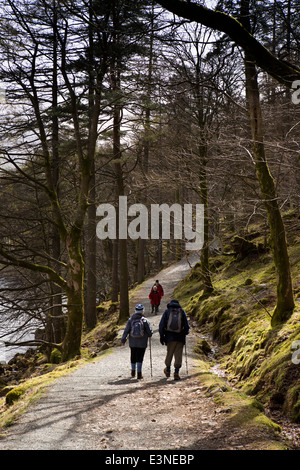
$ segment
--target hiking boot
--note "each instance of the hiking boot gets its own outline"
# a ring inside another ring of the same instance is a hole
[[[167,378],[170,377],[170,372],[166,367],[164,370],[164,374],[165,374]]]
[[[135,377],[135,373],[136,371],[132,369],[131,372],[131,377]]]
[[[142,372],[137,372],[137,379],[143,379]]]
[[[180,377],[178,372],[175,372],[174,375],[174,380],[180,380]]]

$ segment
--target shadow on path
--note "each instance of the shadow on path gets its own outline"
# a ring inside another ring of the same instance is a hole
[[[162,377],[166,350],[159,343],[158,325],[165,305],[172,297],[174,289],[180,280],[189,272],[190,266],[185,259],[161,271],[158,275],[146,281],[138,288],[130,300],[131,312],[135,304],[142,301],[147,307],[148,296],[155,279],[159,279],[164,286],[165,294],[159,315],[149,315],[149,320],[152,326],[154,333],[151,344],[153,361],[153,377],[149,378],[149,365],[145,367],[144,380],[140,381],[129,377],[129,348],[113,348],[113,353],[99,358],[94,362],[80,368],[68,376],[57,380],[47,391],[9,430],[6,436],[0,440],[0,449],[20,450],[25,449],[76,449],[99,448],[99,438],[103,433],[103,429],[99,428],[99,422],[105,423],[113,419],[118,423],[118,415],[132,412],[127,408],[133,399],[145,400],[145,395],[150,394],[155,402],[156,397],[155,388],[166,388],[179,387],[173,380]],[[119,412],[114,416],[110,416],[112,405]],[[181,381],[183,387],[186,380],[192,378],[183,375]],[[190,361],[192,356],[192,343],[187,354]],[[191,265],[197,261],[197,255],[193,253]],[[122,402],[125,398],[126,405],[123,410]],[[140,420],[137,415],[136,421]]]

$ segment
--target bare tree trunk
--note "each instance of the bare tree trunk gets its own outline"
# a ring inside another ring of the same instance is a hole
[[[122,157],[120,137],[120,132],[122,117],[122,109],[120,101],[120,81],[121,67],[120,60],[118,56],[119,34],[120,25],[119,20],[118,3],[114,0],[112,8],[113,16],[114,35],[113,40],[115,49],[115,53],[111,65],[111,77],[112,89],[115,101],[113,115],[113,144],[114,166],[116,179],[117,197],[125,195],[124,178],[121,161]],[[121,323],[129,318],[129,303],[128,280],[128,267],[127,238],[124,239],[119,237],[118,245],[119,267],[120,308],[119,321]],[[119,216],[119,206],[118,204],[117,217]]]
[[[95,192],[95,165],[93,161],[92,168],[91,188],[89,194],[89,206],[87,212],[88,217],[87,230],[87,236],[86,273],[87,281],[86,300],[85,319],[86,327],[90,330],[94,328],[97,324],[96,305],[97,284],[96,269],[96,215]]]
[[[153,58],[154,30],[154,2],[152,5],[151,20],[150,43],[149,51],[148,68],[146,100],[147,100],[145,113],[144,128],[143,156],[142,161],[142,170],[147,180],[149,164],[150,146],[151,116],[151,98],[152,94]],[[145,239],[139,238],[138,242],[137,280],[139,284],[144,281],[145,275],[145,253],[147,242]],[[142,194],[141,203],[147,203],[148,196],[147,185]]]
[[[57,19],[56,0],[53,1],[53,10],[54,14],[53,21],[53,70],[52,101],[52,171],[53,183],[59,198],[59,125],[57,112],[58,100],[58,85],[57,70],[58,66],[57,47]],[[49,341],[55,343],[60,343],[64,337],[65,331],[64,322],[62,316],[62,303],[61,288],[55,284],[51,285],[52,293],[52,301],[51,318],[48,322],[49,331],[47,333],[49,336]],[[53,226],[52,243],[52,255],[54,260],[60,260],[61,248],[60,236],[56,226]],[[54,268],[60,275],[59,266],[55,266]]]
[[[119,237],[118,244],[119,272],[120,305],[120,310],[119,321],[121,322],[125,320],[129,317],[129,303],[128,280],[127,240]],[[117,197],[126,195],[125,194],[123,175],[121,161],[120,127],[121,121],[121,111],[120,106],[117,102],[114,107],[113,128],[113,144],[114,164],[116,179]],[[113,86],[117,86],[113,89],[119,92],[119,80],[116,76],[112,78],[116,81]],[[119,215],[119,204],[117,210],[117,219]],[[113,74],[119,74],[116,69]]]
[[[120,305],[119,322],[121,323],[126,320],[129,316],[129,303],[128,280],[128,266],[127,239],[119,238],[118,243],[119,272]],[[124,184],[123,179],[122,168],[120,162],[115,162],[115,169],[117,181],[118,196],[124,196]],[[120,149],[119,142],[119,119],[116,125],[117,127],[114,126],[114,134],[117,133],[116,138],[117,140],[113,142]],[[114,154],[116,159],[119,154],[119,149],[117,154]],[[117,214],[119,214],[119,205],[118,207]]]
[[[119,288],[119,282],[118,255],[118,239],[116,239],[112,241],[112,285],[111,298],[112,302],[117,302],[118,300]]]
[[[86,261],[87,283],[86,298],[85,319],[86,327],[90,330],[94,328],[97,324],[96,303],[97,288],[96,269],[96,251],[97,247],[96,242],[96,194],[95,189],[96,185],[95,168],[95,156],[91,163],[91,178],[89,196],[89,204],[87,212],[88,219],[87,226],[87,254]],[[93,115],[93,111],[95,103],[95,83],[93,71],[94,53],[93,25],[92,6],[90,1],[89,12],[89,48],[88,52],[89,58],[89,66],[92,70],[89,70],[89,126],[91,129]]]
[[[206,151],[203,147],[200,151],[200,166],[199,183],[199,187],[198,192],[200,196],[200,201],[204,206],[204,241],[203,246],[200,253],[200,259],[201,275],[203,286],[203,291],[204,295],[209,294],[213,292],[213,285],[212,283],[209,265],[209,213],[208,196],[207,183],[206,164],[207,166],[206,157]]]
[[[145,276],[145,258],[146,240],[139,237],[138,242],[138,251],[137,270],[137,282],[141,284],[144,280]]]

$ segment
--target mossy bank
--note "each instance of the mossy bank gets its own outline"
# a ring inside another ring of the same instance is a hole
[[[296,307],[290,319],[278,328],[271,328],[271,318],[276,302],[276,277],[272,255],[264,238],[265,229],[261,227],[251,227],[245,235],[257,249],[246,253],[236,252],[234,238],[227,237],[227,246],[223,253],[211,257],[211,268],[214,290],[213,294],[205,297],[202,291],[200,267],[197,263],[189,274],[178,286],[175,293],[188,314],[193,319],[202,338],[206,338],[206,351],[199,347],[208,360],[213,358],[209,352],[211,343],[219,345],[212,364],[216,361],[223,370],[229,383],[236,389],[254,398],[270,409],[280,410],[293,422],[300,424],[300,253],[299,218],[293,215],[284,218],[288,233],[289,251],[292,273]]]

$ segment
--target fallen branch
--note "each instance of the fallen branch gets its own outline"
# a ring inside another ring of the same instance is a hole
[[[27,340],[29,341],[13,342],[8,342],[10,341],[4,342],[4,344],[6,347],[13,346],[36,346],[43,345],[50,346],[56,348],[61,351],[62,351],[62,344],[59,344],[43,340]]]

